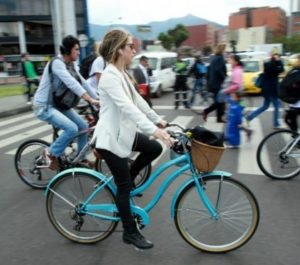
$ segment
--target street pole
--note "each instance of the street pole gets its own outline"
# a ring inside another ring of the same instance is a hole
[[[55,1],[50,1],[51,9],[51,13],[53,29],[54,45],[55,49],[55,53],[56,55],[59,54],[59,46],[61,45],[62,39],[62,34],[61,19],[61,15],[59,1],[57,0],[53,0]]]
[[[287,37],[290,38],[292,37],[292,26],[293,14],[292,16],[293,10],[293,0],[290,0],[290,14],[288,24],[288,28]]]

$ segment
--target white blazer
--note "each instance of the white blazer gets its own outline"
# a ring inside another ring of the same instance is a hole
[[[139,94],[136,90],[126,74],[120,72],[114,65],[109,64],[102,73],[98,87],[100,100],[100,108],[99,119],[94,133],[97,138],[95,147],[107,150],[122,158],[129,156],[132,151],[133,144],[137,130],[139,130],[148,135],[152,135],[158,127],[154,124],[158,124],[162,119],[150,108],[148,104]]]

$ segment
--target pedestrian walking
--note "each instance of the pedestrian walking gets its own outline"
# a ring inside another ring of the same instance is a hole
[[[243,125],[243,114],[245,106],[242,100],[243,80],[243,63],[238,55],[234,54],[230,56],[229,61],[232,71],[228,85],[228,86],[220,91],[220,97],[225,97],[228,105],[228,109],[226,117],[225,135],[225,139],[228,143],[228,147],[233,148],[239,148],[240,144],[240,130],[245,131],[249,141],[252,133],[252,130]]]
[[[208,87],[209,91],[213,93],[213,103],[202,112],[202,117],[205,122],[209,113],[216,110],[217,116],[217,122],[224,122],[223,116],[225,112],[225,103],[221,101],[218,96],[219,91],[222,89],[222,85],[224,82],[227,75],[226,64],[223,54],[226,46],[225,44],[219,44],[216,49],[215,54],[210,63],[208,73]]]
[[[141,56],[139,60],[139,64],[133,71],[133,75],[137,83],[137,87],[139,92],[144,99],[146,100],[150,107],[152,107],[151,97],[150,88],[150,76],[152,76],[152,71],[149,65],[149,59],[145,56]]]
[[[268,109],[271,103],[272,103],[274,107],[273,120],[273,126],[275,129],[280,127],[279,119],[279,115],[280,101],[278,97],[278,87],[279,83],[278,78],[279,74],[283,72],[284,70],[283,64],[280,58],[279,54],[276,53],[271,55],[270,61],[264,63],[263,79],[261,84],[262,88],[262,94],[264,98],[263,105],[258,108],[250,113],[246,116],[246,120],[249,122],[262,113]]]
[[[174,71],[176,72],[176,78],[174,87],[175,103],[175,109],[179,109],[178,108],[181,102],[185,107],[185,108],[189,108],[188,97],[187,75],[188,73],[188,64],[184,61],[182,59],[182,55],[178,54],[177,60],[174,67]]]
[[[299,100],[293,104],[289,104],[289,109],[286,110],[285,117],[285,121],[291,130],[298,131],[298,116],[300,116],[300,100]],[[296,65],[291,71],[292,71],[298,75],[299,77],[300,73],[300,55],[298,55]],[[293,89],[299,89],[300,87],[299,88],[300,85],[298,81],[292,83]]]
[[[193,74],[195,78],[194,86],[193,87],[191,92],[191,96],[189,102],[190,106],[192,106],[193,105],[197,94],[199,94],[206,102],[208,99],[208,93],[206,90],[206,85],[205,81],[206,81],[207,68],[200,58],[200,56],[195,56],[195,61],[188,74],[189,75]]]
[[[37,88],[39,85],[39,78],[37,69],[34,63],[30,60],[29,55],[28,53],[24,53],[21,55],[22,61],[22,73],[26,80],[27,92],[26,90],[27,98],[27,103],[30,104],[31,104],[31,99],[34,93],[33,88],[32,90],[32,85],[35,85]]]

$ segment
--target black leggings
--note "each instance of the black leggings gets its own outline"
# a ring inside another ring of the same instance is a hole
[[[149,137],[144,135],[140,133],[137,133],[134,142],[132,151],[141,152],[136,159],[132,164],[131,168],[129,170],[128,162],[128,158],[121,158],[109,151],[104,149],[97,149],[101,154],[103,158],[106,162],[114,177],[117,188],[116,204],[123,224],[124,230],[131,232],[135,231],[136,225],[130,211],[130,192],[132,189],[132,180],[139,172],[142,169],[160,155],[162,151],[162,147],[158,141],[154,140],[150,140]]]

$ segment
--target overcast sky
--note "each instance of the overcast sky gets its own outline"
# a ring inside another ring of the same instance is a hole
[[[95,24],[146,24],[155,21],[162,21],[171,18],[184,16],[190,14],[219,23],[224,25],[228,25],[228,18],[230,13],[237,12],[240,7],[250,7],[269,6],[273,7],[278,6],[285,10],[289,15],[290,4],[290,0],[172,0],[102,0],[87,0],[88,4],[89,22]],[[298,0],[294,0],[295,4]]]

